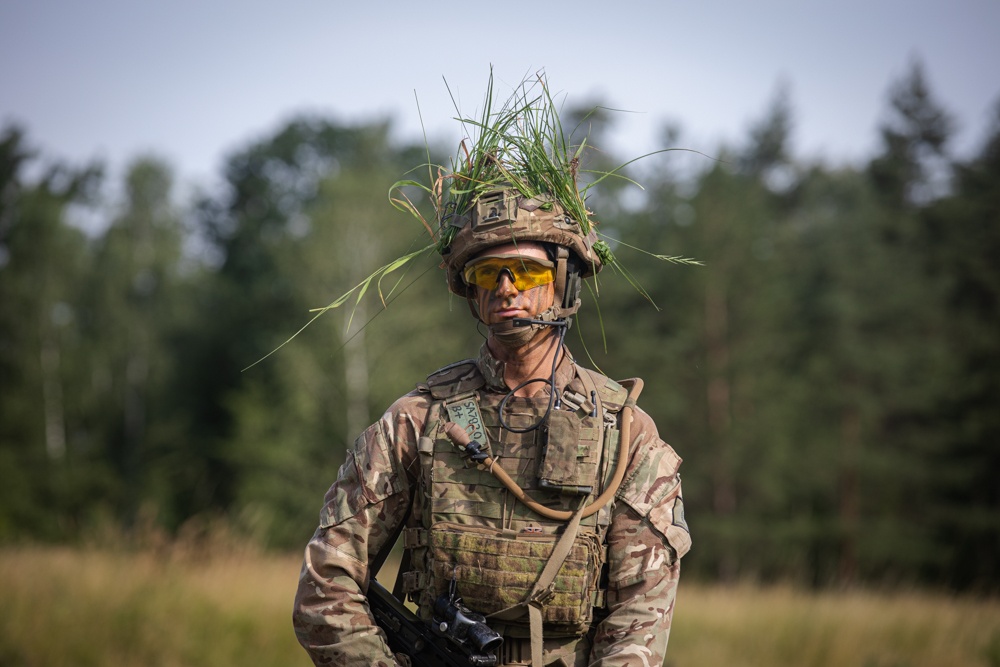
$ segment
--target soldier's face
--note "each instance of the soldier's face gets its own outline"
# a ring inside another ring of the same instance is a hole
[[[554,281],[519,291],[509,271],[500,271],[495,289],[476,286],[476,296],[480,314],[484,323],[489,325],[516,318],[535,318],[554,304]],[[507,244],[489,248],[478,256],[522,258],[548,263],[548,256],[542,244],[531,242],[521,242],[516,244]]]

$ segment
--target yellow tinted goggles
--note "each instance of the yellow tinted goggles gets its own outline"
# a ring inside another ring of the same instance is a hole
[[[515,288],[519,291],[523,291],[551,283],[555,278],[554,264],[548,261],[519,255],[509,255],[505,256],[482,256],[468,263],[462,271],[465,283],[493,291],[498,287],[500,274],[507,271]]]

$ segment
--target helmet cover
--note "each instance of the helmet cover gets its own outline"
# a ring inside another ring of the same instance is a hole
[[[593,247],[597,239],[592,223],[588,233],[584,235],[580,224],[566,213],[563,207],[550,195],[527,197],[512,187],[485,192],[463,215],[449,210],[441,218],[442,235],[446,236],[447,226],[456,227],[451,243],[440,250],[450,290],[458,296],[473,297],[476,289],[465,283],[463,272],[466,263],[488,248],[505,244],[531,241],[549,243],[566,248],[576,257],[581,279],[594,275],[602,269],[602,261]]]

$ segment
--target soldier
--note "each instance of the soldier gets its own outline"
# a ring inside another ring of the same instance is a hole
[[[681,562],[691,543],[684,517],[677,453],[660,438],[650,417],[636,405],[641,380],[615,381],[576,363],[563,339],[579,304],[581,281],[603,268],[594,233],[552,195],[531,196],[509,185],[483,194],[465,211],[452,209],[441,224],[457,228],[441,251],[450,291],[467,298],[474,316],[489,328],[478,356],[440,369],[395,403],[357,439],[326,498],[318,528],[307,547],[294,609],[296,636],[317,665],[390,665],[406,663],[389,649],[384,632],[374,624],[365,598],[372,569],[401,531],[405,551],[398,585],[428,621],[436,598],[450,590],[505,638],[496,655],[500,665],[658,666],[664,662]]]

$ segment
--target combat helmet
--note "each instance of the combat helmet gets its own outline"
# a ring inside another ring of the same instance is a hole
[[[502,244],[532,241],[543,243],[550,249],[556,270],[554,306],[540,316],[543,321],[570,318],[580,307],[580,281],[599,272],[604,265],[594,247],[597,237],[591,223],[585,233],[582,227],[555,198],[548,194],[529,197],[510,185],[488,191],[473,202],[463,214],[447,206],[440,220],[442,238],[451,238],[450,243],[440,248],[449,288],[454,294],[470,299],[474,297],[475,289],[467,284],[462,275],[466,263],[486,249]]]

